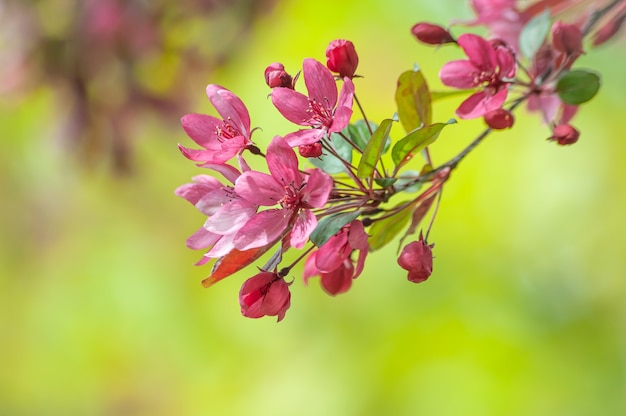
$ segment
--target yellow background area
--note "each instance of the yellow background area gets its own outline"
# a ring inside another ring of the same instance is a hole
[[[437,74],[444,62],[465,57],[456,47],[431,48],[418,44],[409,33],[414,22],[429,20],[443,25],[472,16],[464,1],[308,1],[280,1],[251,26],[251,36],[238,43],[227,64],[206,75],[182,79],[181,90],[196,91],[187,110],[159,117],[139,112],[133,135],[132,173],[118,176],[102,161],[86,166],[57,134],[66,110],[53,85],[39,85],[20,98],[0,97],[0,415],[8,415],[532,415],[626,415],[626,177],[624,36],[581,57],[576,67],[594,69],[603,76],[600,94],[582,107],[572,123],[581,131],[580,142],[565,148],[544,140],[551,134],[538,115],[517,111],[514,129],[494,133],[459,166],[445,186],[441,205],[429,241],[435,243],[434,273],[426,283],[412,285],[396,262],[397,242],[368,256],[365,270],[348,293],[332,298],[321,291],[316,278],[305,288],[298,269],[292,273],[292,307],[279,325],[274,318],[252,320],[241,317],[237,297],[242,282],[256,271],[254,265],[206,290],[199,285],[211,268],[193,266],[203,253],[186,249],[184,240],[202,225],[203,216],[172,192],[202,171],[178,152],[177,142],[195,148],[178,123],[185,112],[214,113],[203,91],[208,82],[227,86],[247,104],[251,115],[255,141],[262,147],[275,135],[293,131],[295,126],[281,118],[269,99],[262,72],[271,62],[283,62],[290,73],[296,73],[307,56],[323,61],[326,45],[336,37],[353,40],[360,57],[356,92],[370,119],[377,121],[393,116],[395,84],[400,73],[419,63],[432,89],[442,89]],[[476,119],[447,127],[430,150],[435,163],[442,163],[463,149],[482,129],[482,121]],[[145,83],[169,83],[169,66],[147,64]],[[434,121],[448,121],[461,97],[435,103]],[[220,44],[220,37],[214,34],[202,39],[208,45]],[[399,125],[391,136],[402,137]]]

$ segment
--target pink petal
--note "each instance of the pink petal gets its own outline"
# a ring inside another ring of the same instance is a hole
[[[494,95],[491,95],[485,91],[478,92],[470,96],[462,103],[456,111],[456,113],[460,118],[469,119],[480,117],[490,111],[500,108],[506,99],[507,89],[503,89]]]
[[[352,263],[347,260],[341,267],[330,273],[321,273],[321,284],[323,289],[329,294],[333,296],[344,293],[350,289],[352,282],[354,269]]]
[[[240,229],[256,212],[257,207],[245,200],[236,200],[222,206],[218,211],[205,222],[204,227],[208,230],[217,234],[225,235],[234,233]]]
[[[313,99],[319,103],[327,103],[328,107],[334,108],[337,102],[337,86],[333,75],[323,64],[311,58],[306,58],[303,63],[303,74],[306,87],[309,94],[309,98]]]
[[[315,265],[320,272],[329,273],[341,266],[344,261],[348,258],[352,250],[348,245],[348,239],[347,232],[341,231],[333,236],[324,244],[319,249]]]
[[[240,132],[249,136],[250,130],[250,119],[248,111],[243,102],[234,94],[230,91],[218,85],[212,84],[209,84],[206,89],[207,96],[218,112],[224,120],[229,120]]]
[[[203,227],[198,230],[191,236],[187,239],[186,244],[187,247],[194,250],[203,249],[207,248],[215,244],[221,237],[221,236],[210,232]]]
[[[194,183],[189,183],[178,187],[175,191],[176,195],[185,199],[195,206],[201,198],[208,193],[222,186],[218,180],[208,175],[198,175],[193,178]]]
[[[294,211],[281,209],[272,209],[256,213],[236,234],[234,240],[235,248],[242,251],[253,248],[262,247],[275,242],[283,233],[286,230]]]
[[[495,72],[497,63],[495,50],[490,42],[479,36],[471,33],[466,33],[459,36],[458,43],[462,48],[468,57],[470,62],[480,70],[490,72]]]
[[[320,274],[320,272],[315,265],[316,259],[317,251],[313,251],[308,257],[305,263],[303,272],[303,276],[304,284],[308,286],[308,280],[312,277]]]
[[[497,60],[499,68],[499,77],[512,78],[514,77],[516,69],[515,57],[508,48],[504,47],[498,47],[496,51]]]
[[[235,184],[235,190],[236,194],[254,204],[261,206],[272,206],[277,204],[285,195],[284,187],[275,180],[273,176],[261,172],[253,171],[249,171],[243,173],[237,180]]]
[[[310,113],[306,111],[309,109],[309,101],[306,96],[289,88],[277,87],[272,90],[271,96],[272,102],[281,114],[288,120],[298,125],[311,125],[309,121],[311,117]]]
[[[295,132],[287,134],[284,138],[290,147],[296,147],[302,145],[306,145],[316,143],[320,141],[323,137],[325,133],[325,130],[316,128],[312,129],[307,129],[299,130]]]
[[[322,208],[326,203],[333,186],[333,180],[330,176],[319,169],[313,169],[306,172],[309,173],[306,185],[303,191],[302,199],[309,207],[318,208]]]
[[[196,205],[196,207],[199,211],[208,216],[212,216],[225,204],[229,203],[232,199],[232,195],[224,189],[220,188],[207,193],[200,199]]]
[[[228,234],[230,235],[225,235],[220,238],[215,244],[210,251],[205,254],[205,258],[217,258],[225,256],[229,253],[235,248],[233,242],[234,238],[236,234]]]
[[[348,78],[344,78],[344,83],[339,94],[339,100],[338,98],[337,108],[345,107],[352,108],[353,104],[353,100],[355,88],[352,80]]]
[[[189,137],[195,141],[199,145],[207,149],[216,151],[220,149],[220,145],[216,135],[218,126],[222,126],[222,121],[214,117],[200,114],[187,114],[181,118],[181,123],[183,128]]]
[[[268,146],[266,158],[269,170],[275,181],[284,185],[291,185],[298,189],[302,182],[302,175],[298,169],[298,158],[293,150],[282,137],[276,136]]]
[[[480,70],[477,68],[470,62],[466,60],[459,60],[455,61],[452,61],[445,64],[440,71],[439,76],[444,85],[456,88],[465,89],[473,88],[477,86],[477,78],[480,74]]]
[[[311,233],[317,225],[317,220],[314,214],[310,210],[306,209],[300,212],[295,222],[291,232],[290,243],[292,247],[300,249],[305,245]]]
[[[332,133],[334,132],[338,132],[342,130],[349,125],[351,117],[353,113],[353,109],[343,106],[345,107],[338,107],[333,117],[333,121],[331,126],[328,130]]]
[[[230,165],[223,164],[206,163],[198,166],[213,170],[223,175],[229,181],[234,184],[236,180],[241,174],[236,168]]]

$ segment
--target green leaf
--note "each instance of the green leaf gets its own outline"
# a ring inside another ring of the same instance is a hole
[[[395,144],[392,150],[392,158],[396,166],[396,171],[413,157],[427,146],[433,143],[438,137],[442,129],[449,124],[456,123],[456,120],[452,119],[446,123],[437,123],[415,130],[399,141]]]
[[[370,228],[369,233],[371,236],[369,239],[370,250],[373,251],[381,248],[393,240],[393,239],[406,225],[411,215],[411,210],[407,207],[398,213],[387,218],[374,222]]]
[[[557,84],[556,89],[562,101],[571,105],[579,105],[593,98],[599,90],[600,84],[600,78],[596,73],[585,70],[573,70],[564,74],[559,80]]]
[[[308,158],[309,161],[315,166],[330,174],[335,174],[347,171],[344,165],[338,158],[324,150],[322,155],[317,158]],[[333,133],[330,141],[333,147],[339,156],[349,163],[352,161],[353,147],[343,138],[340,135]]]
[[[374,180],[379,186],[383,187],[387,187],[394,184],[398,179],[399,178],[374,178]]]
[[[424,76],[418,68],[416,69],[402,73],[398,79],[395,98],[398,110],[398,116],[401,123],[407,132],[413,131],[423,125],[427,125],[431,123],[432,112],[430,92]]]
[[[329,240],[328,239],[340,231],[342,227],[355,219],[360,215],[360,211],[356,211],[352,212],[344,212],[327,216],[321,219],[316,227],[310,236],[310,239],[318,248]]]
[[[360,178],[365,178],[372,175],[381,156],[386,142],[387,142],[393,121],[390,119],[384,119],[376,130],[367,144],[364,151],[358,166],[357,175]]]
[[[542,13],[537,15],[528,22],[521,30],[519,41],[522,54],[528,59],[532,59],[543,43],[550,29],[551,22],[549,9],[547,9]]]
[[[364,151],[368,142],[370,141],[371,135],[370,131],[365,120],[358,120],[347,127],[347,133],[348,137],[352,140],[361,151]],[[378,127],[375,123],[369,122],[369,126],[374,132]]]

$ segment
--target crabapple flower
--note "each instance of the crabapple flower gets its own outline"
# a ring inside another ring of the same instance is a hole
[[[487,125],[491,128],[496,130],[510,128],[514,125],[514,118],[513,114],[509,111],[502,108],[498,108],[489,112],[484,115],[484,119]]]
[[[578,26],[557,21],[553,25],[551,30],[552,36],[552,45],[555,50],[564,54],[569,57],[579,57],[583,52],[582,44],[583,34],[581,30]]]
[[[239,98],[230,91],[218,85],[211,84],[206,87],[207,96],[222,118],[220,119],[209,115],[197,114],[188,114],[182,117],[181,122],[186,134],[204,149],[190,149],[179,145],[179,149],[184,156],[193,161],[222,164],[231,159],[252,144],[251,140],[250,119],[247,108]]]
[[[338,39],[331,42],[326,49],[327,65],[328,69],[339,74],[340,77],[346,77],[352,79],[355,75],[359,60],[354,45],[350,40]]]
[[[411,242],[404,247],[398,259],[398,264],[404,269],[408,271],[408,280],[415,283],[419,283],[426,280],[432,274],[433,266],[433,260],[432,249],[433,245],[429,245],[423,240],[423,236],[420,234],[419,240]]]
[[[287,310],[290,306],[290,300],[291,296],[287,282],[280,276],[276,273],[264,271],[246,280],[240,289],[239,300],[242,315],[251,318],[259,318],[265,316],[277,316],[279,323],[284,317]]]
[[[467,119],[476,118],[501,107],[506,99],[511,78],[515,75],[515,57],[509,48],[501,42],[495,41],[490,42],[475,34],[464,34],[459,37],[458,42],[468,57],[468,60],[459,60],[446,63],[440,71],[440,78],[444,85],[462,89],[481,88],[469,97],[457,108],[456,113],[460,118]]]
[[[351,287],[352,281],[360,275],[363,269],[368,250],[368,236],[361,221],[355,220],[343,228],[309,256],[305,264],[303,277],[306,285],[309,278],[318,274],[321,278],[321,287],[329,294],[333,296],[347,291]],[[360,250],[355,267],[351,255],[355,250]]]
[[[339,132],[348,125],[352,114],[352,107],[354,91],[354,86],[350,78],[344,78],[344,82],[338,97],[336,82],[331,72],[321,63],[308,57],[303,64],[303,77],[308,92],[308,96],[289,88],[279,87],[273,89],[271,95],[273,104],[286,119],[300,126],[309,126],[313,129],[304,129],[287,134],[284,138],[291,147],[315,143],[334,132]]]
[[[268,147],[266,157],[270,174],[254,171],[244,172],[236,181],[234,190],[237,195],[255,205],[262,206],[273,206],[277,204],[281,207],[258,212],[239,230],[234,240],[235,248],[243,250],[264,246],[280,238],[287,228],[291,228],[290,245],[296,248],[302,248],[317,225],[317,220],[310,208],[322,208],[326,203],[333,186],[333,181],[331,177],[319,169],[312,169],[303,173],[299,171],[297,155],[282,137],[276,136]]]
[[[517,0],[471,0],[470,4],[476,15],[476,19],[466,24],[472,26],[483,26],[488,28],[491,37],[503,40],[515,50],[518,50],[518,43],[520,34],[523,28],[532,16],[518,10],[516,6]]]
[[[180,186],[175,190],[175,194],[185,199],[191,203],[202,213],[208,217],[203,226],[187,239],[187,246],[195,250],[211,248],[196,265],[203,265],[212,258],[216,258],[225,255],[233,249],[233,239],[237,231],[256,213],[258,206],[236,195],[233,187],[224,185],[214,178],[207,175],[198,175],[193,178],[193,182]],[[234,180],[240,174],[235,168],[225,165],[224,169],[218,168]]]

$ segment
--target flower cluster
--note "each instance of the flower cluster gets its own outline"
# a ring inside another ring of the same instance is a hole
[[[322,290],[333,296],[348,291],[365,266],[368,254],[400,237],[398,265],[407,271],[407,280],[417,283],[427,280],[433,271],[433,245],[427,242],[440,203],[443,187],[459,163],[493,131],[514,127],[513,113],[524,102],[529,110],[539,112],[551,131],[549,138],[561,145],[575,144],[580,134],[570,123],[579,106],[593,97],[599,88],[599,75],[589,70],[572,68],[584,51],[585,37],[591,36],[594,44],[602,43],[617,31],[626,14],[626,1],[615,1],[601,7],[591,5],[588,13],[570,22],[559,18],[583,1],[560,2],[541,0],[521,11],[514,0],[472,0],[477,19],[464,24],[485,26],[489,32],[486,37],[468,33],[456,37],[447,29],[431,23],[419,22],[411,30],[416,39],[428,45],[451,45],[459,47],[466,57],[444,64],[439,74],[443,85],[462,90],[465,96],[455,111],[460,120],[482,118],[487,126],[461,153],[441,165],[433,164],[429,148],[456,119],[436,123],[432,119],[433,96],[420,69],[409,70],[399,75],[396,93],[396,116],[375,123],[369,120],[355,93],[355,81],[359,59],[352,42],[342,39],[331,42],[326,51],[326,64],[311,58],[304,59],[301,72],[306,94],[299,87],[300,71],[292,77],[281,63],[271,63],[265,71],[265,82],[271,90],[271,101],[281,115],[297,126],[289,133],[274,136],[265,150],[253,143],[251,118],[245,105],[232,91],[211,83],[205,91],[220,117],[191,113],[182,118],[183,129],[199,148],[178,147],[184,156],[215,174],[194,176],[193,182],[179,187],[175,193],[190,202],[207,217],[202,227],[187,240],[189,248],[206,250],[198,265],[213,261],[211,273],[202,283],[206,288],[264,257],[258,273],[245,281],[238,296],[242,314],[251,318],[275,315],[280,322],[291,304],[288,276],[296,264],[303,263],[304,283],[319,275]],[[250,169],[248,157],[264,158],[267,172]],[[282,256],[291,249],[302,252],[286,264]],[[392,139],[391,132],[398,123],[404,130],[399,139]],[[420,226],[428,215],[427,227]]]

